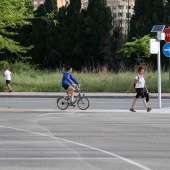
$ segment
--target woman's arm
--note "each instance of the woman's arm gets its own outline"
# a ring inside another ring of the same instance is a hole
[[[136,85],[137,81],[138,80],[134,79],[128,91],[126,92],[129,93],[130,93],[132,89],[133,87],[134,89],[134,82]]]

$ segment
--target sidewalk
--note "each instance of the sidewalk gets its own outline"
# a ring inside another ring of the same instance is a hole
[[[15,97],[21,98],[25,97],[26,98],[57,98],[61,96],[63,96],[67,93],[55,92],[11,92],[13,93],[5,92],[0,92],[0,97],[12,97],[17,98]],[[135,93],[128,93],[130,94],[124,93],[83,93],[81,94],[85,94],[86,97],[93,98],[132,98],[137,94]],[[162,93],[161,96],[162,99],[170,99],[170,93]],[[158,97],[158,93],[150,93],[150,98],[154,98],[157,99]]]

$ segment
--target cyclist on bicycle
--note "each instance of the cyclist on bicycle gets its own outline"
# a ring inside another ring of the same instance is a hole
[[[62,87],[66,90],[68,90],[68,94],[71,94],[71,103],[73,106],[74,102],[73,102],[74,100],[74,93],[75,89],[70,85],[76,86],[77,83],[77,85],[79,84],[77,80],[71,75],[72,71],[72,67],[67,67],[65,72],[63,73],[62,82]],[[71,82],[73,81],[74,83]]]

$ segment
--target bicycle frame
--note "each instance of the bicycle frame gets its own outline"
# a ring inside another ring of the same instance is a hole
[[[85,96],[85,94],[81,94],[81,91],[80,86],[76,86],[77,88],[78,93],[75,98],[76,98],[74,102],[72,103],[70,99],[71,98],[70,93],[69,95],[67,90],[66,96],[58,98],[57,101],[57,105],[59,109],[63,110],[67,109],[68,106],[72,106],[75,107],[76,105],[82,110],[86,110],[89,106],[90,103],[87,97],[83,97]]]
[[[74,103],[76,103],[78,99],[84,97],[85,95],[84,93],[82,96],[81,92],[80,85],[78,85],[76,86],[78,93],[75,97],[76,98]],[[69,100],[70,100],[70,93],[69,95],[67,90],[66,95],[66,99]]]

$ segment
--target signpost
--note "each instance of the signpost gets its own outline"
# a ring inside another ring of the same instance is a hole
[[[156,45],[158,49],[157,53],[157,57],[158,71],[158,100],[159,108],[161,108],[161,66],[160,62],[161,64],[160,59],[160,40],[165,40],[165,33],[163,31],[165,27],[165,25],[154,25],[151,31],[152,32],[156,32],[157,34],[157,40],[155,44]],[[157,51],[155,50],[149,50],[152,51]],[[153,54],[155,54],[154,52]]]

